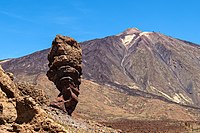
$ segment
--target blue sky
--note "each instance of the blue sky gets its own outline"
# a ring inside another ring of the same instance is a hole
[[[0,47],[1,45],[0,59],[21,57],[39,50],[45,49],[50,47],[52,41],[56,34],[60,34],[70,36],[74,38],[79,42],[97,38],[101,38],[106,36],[118,34],[128,28],[135,27],[143,31],[153,31],[160,32],[167,35],[200,44],[200,17],[199,12],[200,0],[0,0]]]

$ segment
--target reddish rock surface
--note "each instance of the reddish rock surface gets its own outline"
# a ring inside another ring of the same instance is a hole
[[[57,35],[54,40],[53,40],[51,49],[48,55],[49,66],[49,70],[47,72],[47,76],[51,82],[52,81],[60,92],[60,93],[57,98],[53,101],[52,101],[50,105],[54,107],[58,108],[71,115],[75,108],[78,102],[79,88],[80,83],[81,85],[82,65],[81,67],[82,59],[82,51],[79,44],[72,38],[66,36],[58,35]]]

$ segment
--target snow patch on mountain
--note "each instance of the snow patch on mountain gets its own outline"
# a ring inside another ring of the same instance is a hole
[[[135,34],[131,34],[133,35],[127,35],[123,38],[121,38],[122,43],[126,46],[132,41],[135,36]]]
[[[149,37],[149,35],[153,32],[143,32],[139,34],[139,36],[143,36],[143,35],[147,37]]]

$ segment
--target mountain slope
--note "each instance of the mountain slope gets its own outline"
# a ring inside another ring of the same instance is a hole
[[[199,83],[200,77],[199,73],[200,69],[200,47],[197,45],[176,39],[163,35],[159,33],[151,32],[142,32],[136,29],[128,29],[128,30],[116,36],[112,36],[101,39],[94,40],[86,42],[82,44],[84,56],[85,72],[85,77],[88,79],[92,79],[96,81],[105,83],[106,82],[112,85],[124,85],[131,89],[139,89],[145,92],[151,93],[157,95],[162,96],[167,99],[178,103],[192,105],[198,105],[199,101],[199,93],[200,81]]]
[[[199,73],[200,69],[200,47],[194,44],[167,36],[154,32],[142,32],[135,28],[131,28],[117,35],[105,37],[106,38],[92,40],[80,43],[83,50],[83,78],[117,87],[123,90],[122,85],[130,90],[137,90],[159,96],[171,101],[187,105],[193,105],[198,106],[199,100],[200,77]],[[36,75],[39,73],[44,73],[48,70],[47,63],[48,63],[46,58],[49,50],[47,49],[29,55],[2,63],[5,70],[10,71],[22,79],[26,79],[27,76]]]

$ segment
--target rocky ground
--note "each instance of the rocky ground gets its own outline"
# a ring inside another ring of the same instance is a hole
[[[57,133],[88,132],[117,132],[119,131],[104,126],[100,124],[96,123],[92,121],[88,121],[70,117],[61,111],[44,105],[48,101],[43,94],[43,92],[33,88],[33,86],[27,83],[20,83],[16,84],[10,79],[14,78],[8,76],[13,76],[7,73],[0,67],[0,106],[0,132],[3,133],[15,132],[20,133],[34,133],[38,132],[43,133]]]
[[[0,132],[4,133],[11,132],[49,132],[47,131],[56,132],[67,132],[67,131],[64,127],[59,124],[55,123],[53,119],[49,118],[46,112],[42,109],[40,107],[31,96],[22,96],[20,95],[20,91],[11,79],[12,79],[11,75],[4,72],[4,71],[0,66],[0,97],[1,95],[0,104]]]
[[[133,133],[147,133],[145,132],[153,133],[157,132],[164,133],[200,132],[200,126],[198,112],[198,110],[183,107],[172,103],[168,103],[158,99],[153,99],[143,98],[139,96],[130,96],[122,93],[114,88],[107,86],[103,86],[91,81],[83,80],[81,87],[80,103],[78,105],[75,111],[71,117],[59,110],[48,106],[50,100],[54,98],[44,92],[46,91],[41,85],[47,84],[42,76],[38,76],[40,83],[16,82],[11,81],[12,75],[9,74],[0,69],[0,83],[1,88],[0,93],[1,98],[0,101],[0,132],[17,132],[21,133],[28,132],[67,132],[72,133],[76,132],[85,133],[91,132],[110,133],[124,132]],[[52,89],[51,95],[54,93]]]

